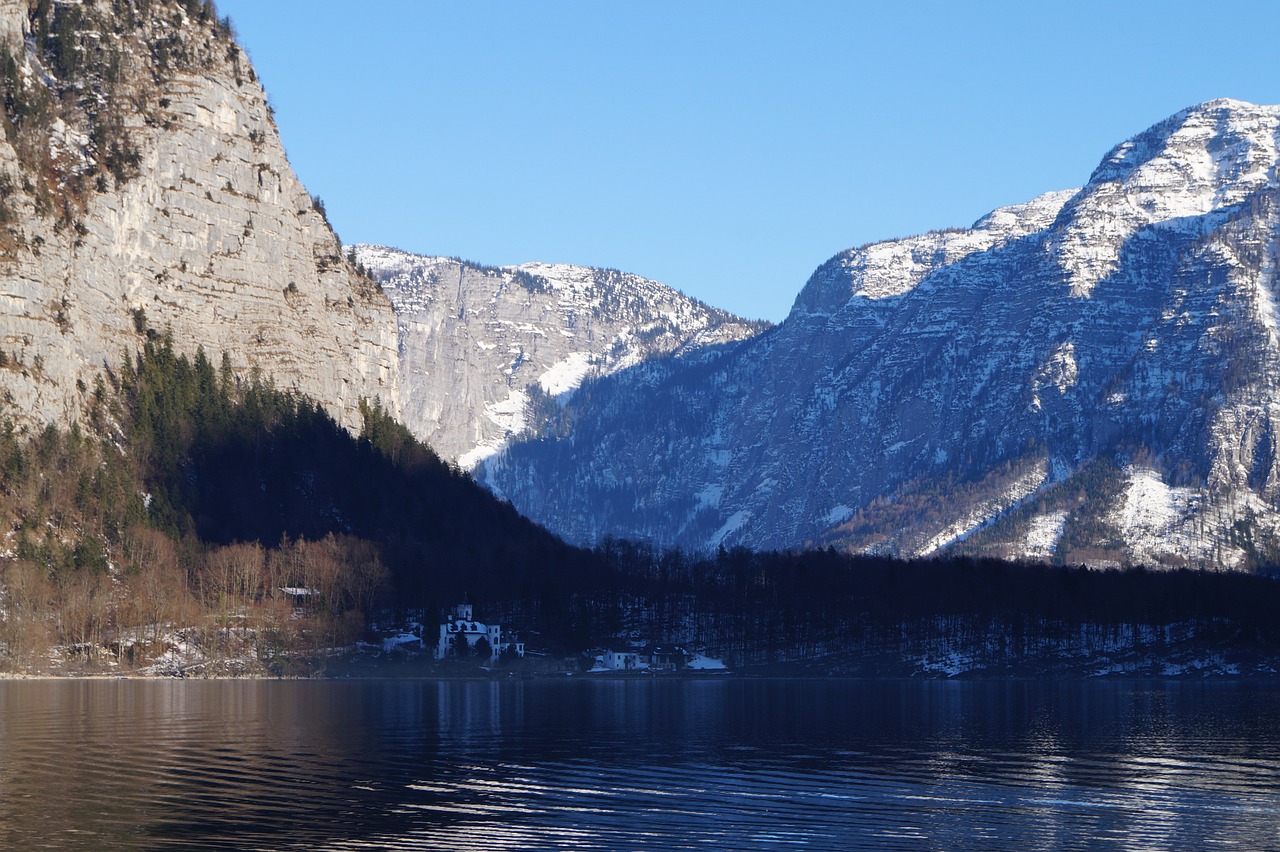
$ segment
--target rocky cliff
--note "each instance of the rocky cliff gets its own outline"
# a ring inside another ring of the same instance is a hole
[[[308,195],[287,162],[266,97],[247,58],[207,0],[83,0],[0,0],[0,82],[5,106],[0,148],[0,376],[7,416],[22,425],[76,421],[100,373],[134,350],[147,329],[170,332],[181,351],[229,352],[234,368],[257,370],[318,399],[348,426],[358,423],[358,400],[377,397],[394,413],[399,405],[394,315],[384,295],[349,265],[318,201]]]
[[[1280,485],[1276,440],[1280,398],[1275,269],[1280,221],[1280,109],[1221,99],[1182,112],[1111,150],[1081,189],[1055,193],[987,215],[971,227],[871,245],[840,253],[816,270],[782,325],[700,361],[652,363],[594,382],[566,405],[559,424],[565,437],[513,446],[488,467],[488,482],[523,511],[576,542],[616,534],[698,549],[735,545],[788,549],[815,544],[913,556],[956,550],[1099,564],[1144,563],[1243,566],[1275,562],[1280,554]]]
[[[404,423],[443,456],[469,470],[519,436],[529,437],[538,433],[588,376],[608,375],[654,357],[686,354],[758,334],[764,327],[709,307],[657,282],[620,271],[569,265],[533,263],[499,269],[447,258],[419,256],[380,246],[361,245],[351,248],[358,264],[369,271],[395,305],[399,331],[400,375]]]

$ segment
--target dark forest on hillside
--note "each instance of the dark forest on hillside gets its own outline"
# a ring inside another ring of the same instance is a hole
[[[2,564],[5,593],[0,652],[13,669],[32,664],[52,645],[65,647],[69,666],[147,665],[175,647],[177,633],[218,660],[257,660],[255,668],[210,668],[210,672],[315,672],[321,654],[369,636],[368,623],[432,622],[446,606],[464,598],[516,628],[547,653],[562,655],[626,641],[676,641],[703,646],[742,666],[834,660],[831,670],[866,673],[899,670],[884,661],[960,647],[996,666],[1072,648],[1097,651],[1148,643],[1160,651],[1207,642],[1268,656],[1280,645],[1280,581],[1241,573],[1108,571],[969,558],[906,561],[834,552],[758,553],[737,549],[702,558],[611,539],[592,551],[571,547],[525,519],[436,456],[374,402],[362,406],[364,425],[358,437],[344,430],[317,404],[254,376],[237,376],[198,352],[192,360],[175,353],[171,339],[155,333],[130,365],[93,390],[84,430],[48,428],[28,441],[8,430],[0,438],[0,506],[11,519],[15,550]]]
[[[174,355],[168,344],[150,344],[139,361],[132,387],[133,431],[147,486],[154,496],[153,521],[165,530],[214,546],[252,540],[268,548],[285,539],[317,540],[334,533],[375,543],[392,579],[379,604],[417,609],[445,604],[468,594],[489,597],[503,589],[523,597],[546,593],[550,582],[563,590],[586,588],[597,572],[592,555],[571,548],[516,513],[414,439],[376,403],[363,405],[364,425],[360,437],[353,437],[313,402],[258,380],[220,379],[208,360],[198,353],[193,363]]]

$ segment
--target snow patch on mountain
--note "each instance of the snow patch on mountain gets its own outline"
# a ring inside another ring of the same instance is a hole
[[[592,368],[593,358],[592,354],[587,352],[574,352],[553,365],[538,377],[538,383],[550,396],[557,397],[572,392],[580,385]]]
[[[728,536],[742,528],[750,518],[751,514],[750,510],[740,510],[729,517],[721,527],[711,536],[709,543],[712,548],[721,546]]]
[[[1136,554],[1149,554],[1155,549],[1164,547],[1193,504],[1194,495],[1187,489],[1175,489],[1164,483],[1158,472],[1145,468],[1131,468],[1126,471],[1128,480],[1119,518],[1121,531],[1125,540]]]
[[[826,514],[823,521],[826,525],[834,527],[847,521],[853,516],[855,510],[849,506],[841,504],[831,508]]]
[[[964,514],[928,540],[910,555],[918,557],[928,556],[945,548],[963,541],[976,532],[988,526],[1004,514],[1015,508],[1040,488],[1048,480],[1049,472],[1047,463],[1042,463],[1014,481],[1004,492],[974,505]]]
[[[718,507],[723,493],[723,487],[716,484],[711,484],[702,489],[696,496],[696,506],[699,508],[713,508]]]
[[[1022,557],[1034,560],[1052,560],[1055,556],[1059,541],[1062,537],[1069,515],[1067,510],[1059,510],[1032,517],[1028,524],[1026,534],[1022,543]]]
[[[486,403],[483,410],[483,418],[497,428],[495,433],[458,459],[458,465],[464,469],[470,469],[501,450],[509,442],[512,437],[523,432],[527,424],[526,413],[530,395],[521,390],[511,390],[505,399]]]
[[[1068,340],[1058,345],[1048,357],[1036,375],[1031,405],[1034,410],[1041,409],[1040,391],[1046,387],[1053,387],[1061,395],[1065,395],[1071,387],[1075,385],[1079,372],[1078,365],[1075,359],[1075,346]]]
[[[1245,567],[1251,555],[1241,540],[1246,537],[1274,538],[1280,528],[1280,517],[1275,508],[1248,491],[1216,493],[1190,488],[1168,486],[1157,471],[1133,465],[1126,469],[1127,485],[1115,520],[1130,551],[1132,561],[1141,564],[1158,564],[1172,559],[1227,568]],[[1243,518],[1251,522],[1247,530],[1238,525]]]

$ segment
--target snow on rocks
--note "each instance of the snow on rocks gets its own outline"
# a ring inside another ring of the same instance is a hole
[[[762,328],[695,301],[657,282],[619,271],[563,264],[530,263],[517,266],[487,267],[456,259],[416,255],[382,246],[358,245],[348,249],[375,278],[396,309],[400,350],[400,371],[405,425],[442,455],[469,470],[498,453],[516,437],[538,426],[532,409],[543,395],[563,402],[592,375],[609,375],[657,356],[686,353],[711,345],[751,337]]]
[[[828,545],[904,555],[932,552],[963,542],[970,553],[1001,537],[993,552],[1050,559],[1063,542],[1093,564],[1158,563],[1242,567],[1280,549],[1280,352],[1272,254],[1280,224],[1280,108],[1216,100],[1181,112],[1111,150],[1084,186],[992,212],[967,229],[952,229],[841,251],[815,271],[782,325],[707,358],[659,362],[602,377],[566,404],[569,436],[507,447],[487,483],[532,518],[574,543],[590,544],[605,536],[639,538],[701,551],[738,545],[775,549]],[[1053,475],[1001,494],[994,488],[1037,457],[1052,459]],[[1015,511],[1033,491],[1048,502],[1034,513]],[[711,447],[729,449],[727,465],[708,456]],[[982,532],[1002,517],[1019,526]],[[1076,497],[1095,486],[1098,497],[1076,505]],[[1051,500],[1050,488],[1075,489]]]
[[[1070,513],[1062,509],[1033,517],[1027,525],[1027,531],[1022,543],[1020,556],[1027,559],[1039,559],[1048,560],[1053,559]]]
[[[979,502],[966,513],[923,544],[911,555],[918,556],[927,556],[956,543],[963,541],[977,531],[987,526],[999,517],[1017,506],[1034,493],[1047,481],[1049,473],[1047,463],[1042,463],[1014,481],[1007,489],[991,498]]]

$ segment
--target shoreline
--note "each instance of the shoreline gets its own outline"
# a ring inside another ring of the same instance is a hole
[[[684,672],[653,675],[631,672],[486,675],[479,674],[367,672],[358,674],[286,675],[252,674],[239,675],[185,676],[149,674],[67,673],[30,673],[0,672],[0,684],[11,682],[133,681],[138,682],[322,682],[409,681],[509,683],[585,681],[595,682],[750,681],[833,681],[944,683],[1097,683],[1134,681],[1184,683],[1280,683],[1280,674],[1267,672],[1162,674],[1135,672],[1092,674],[1073,672],[1026,674],[969,673],[955,676],[892,673],[876,674],[822,673],[778,670],[763,672],[721,670],[712,672]]]

